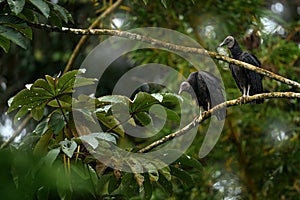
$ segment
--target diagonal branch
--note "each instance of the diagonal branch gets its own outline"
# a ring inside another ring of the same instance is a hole
[[[211,114],[217,110],[227,107],[235,106],[248,103],[254,100],[266,99],[277,98],[296,98],[300,99],[300,93],[288,92],[273,92],[269,93],[264,93],[258,94],[244,98],[242,102],[240,98],[232,100],[227,101],[220,104],[205,112],[200,116],[196,118],[191,122],[187,125],[181,129],[162,138],[139,150],[138,152],[141,153],[147,152],[156,147],[174,138],[182,135],[186,133],[193,128],[200,124],[204,121],[211,116]]]
[[[236,60],[227,56],[223,55],[203,49],[196,48],[192,47],[177,45],[170,43],[139,34],[133,33],[127,31],[123,31],[106,29],[80,29],[63,27],[51,26],[44,24],[40,24],[36,23],[28,22],[31,26],[49,31],[54,31],[74,34],[83,35],[107,35],[116,36],[133,40],[139,41],[151,44],[155,47],[159,47],[164,48],[177,52],[181,52],[199,54],[207,55],[213,58],[220,60],[237,65],[244,68],[251,70],[268,77],[300,89],[300,83],[297,82],[276,74],[272,72],[238,60]]]
[[[71,57],[70,57],[66,66],[63,73],[65,73],[68,71],[69,71],[75,60],[78,55],[79,52],[82,47],[86,42],[88,38],[88,36],[87,35],[83,35],[80,39],[75,48],[73,52],[72,53]],[[92,29],[98,26],[101,20],[103,19],[112,12],[120,5],[123,0],[118,0],[108,8],[92,23],[88,29]]]

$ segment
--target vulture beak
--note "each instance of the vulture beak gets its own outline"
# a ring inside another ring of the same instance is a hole
[[[225,45],[226,45],[226,39],[221,43],[220,42],[219,47],[221,47]]]
[[[183,92],[182,88],[180,88],[178,92],[178,96],[179,95]]]

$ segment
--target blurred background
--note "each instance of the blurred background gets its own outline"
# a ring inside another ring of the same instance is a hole
[[[265,101],[263,105],[245,105],[228,108],[224,129],[218,142],[213,151],[200,161],[204,167],[201,172],[191,169],[187,169],[195,181],[192,186],[183,184],[176,180],[172,182],[173,188],[172,193],[166,192],[162,187],[156,186],[151,199],[233,199],[298,199],[300,195],[300,106],[299,99],[273,99]],[[293,80],[300,82],[300,0],[189,0],[169,1],[125,0],[114,12],[101,21],[98,28],[105,28],[121,30],[127,30],[143,27],[162,27],[178,31],[185,34],[194,39],[205,49],[228,55],[228,50],[217,47],[227,35],[232,35],[238,40],[243,49],[255,54],[261,62],[263,68]],[[13,44],[8,52],[0,51],[0,108],[1,112],[0,125],[1,143],[9,138],[19,125],[12,122],[13,115],[6,115],[8,99],[24,88],[26,84],[31,83],[47,74],[55,75],[63,71],[80,37],[76,35],[45,31],[40,29],[33,28],[33,39],[29,41],[28,49],[25,50]],[[98,96],[111,94],[114,84],[125,72],[138,65],[153,62],[167,65],[173,67],[185,76],[196,69],[176,55],[167,52],[148,49],[125,55],[112,64],[107,72],[107,79],[103,78],[101,82],[101,88],[98,92]],[[67,9],[73,15],[74,23],[65,25],[70,27],[87,28],[114,1],[104,0],[63,0],[55,1],[51,0]],[[237,98],[241,95],[235,84],[226,62],[215,61],[222,76],[226,91],[227,99]],[[72,68],[77,69],[90,51],[109,36],[90,36],[77,57]],[[296,89],[265,77],[263,82],[265,92],[278,91],[296,91]],[[200,133],[186,153],[198,159],[199,146],[203,138]],[[35,126],[35,122],[30,122],[15,141],[16,145],[21,142],[23,136],[30,133]],[[199,133],[205,132],[208,122],[198,128]],[[23,162],[19,161],[18,166],[31,165],[29,161]],[[1,171],[6,162],[2,159]],[[41,22],[48,23],[48,21],[42,18]]]

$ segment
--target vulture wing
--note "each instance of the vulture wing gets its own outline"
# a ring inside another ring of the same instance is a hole
[[[245,72],[251,86],[250,89],[250,95],[258,94],[263,92],[262,80],[262,76],[259,74],[253,71],[249,70],[246,69]],[[240,59],[241,61],[246,62],[255,66],[256,66],[260,67],[261,65],[260,61],[253,55],[247,52],[243,52],[240,57]],[[263,100],[257,100],[256,103],[263,103]]]
[[[211,108],[221,103],[225,102],[225,97],[223,93],[224,89],[222,86],[220,79],[219,79],[210,73],[202,71],[201,70],[198,74],[199,77],[200,75],[203,81],[204,81],[206,86],[207,96],[209,97],[209,101],[210,105]],[[214,113],[217,117],[220,121],[221,120],[225,119],[226,115],[226,109],[225,107],[219,110]]]

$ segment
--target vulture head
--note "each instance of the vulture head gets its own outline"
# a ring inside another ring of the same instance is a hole
[[[230,36],[227,36],[221,44],[219,45],[220,47],[226,45],[229,49],[233,47],[235,43],[235,41],[234,37]]]
[[[180,94],[185,91],[186,92],[190,93],[192,90],[193,90],[191,84],[186,81],[185,81],[181,83],[180,88],[178,94]]]

